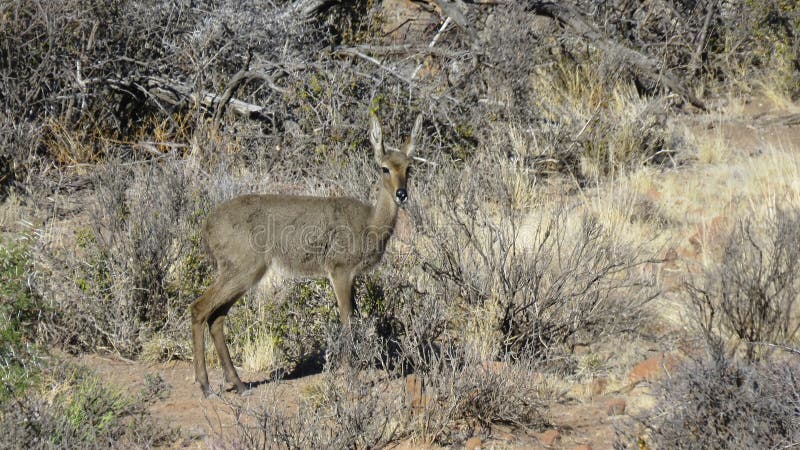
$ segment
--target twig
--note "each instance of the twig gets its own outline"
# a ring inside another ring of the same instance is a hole
[[[427,159],[421,157],[415,156],[413,156],[412,159],[416,161],[422,162],[433,166],[435,167],[438,165],[437,163]]]
[[[448,16],[428,46],[429,49],[432,49],[436,44],[440,38],[440,37],[452,20],[451,17]],[[421,69],[424,63],[420,63],[416,68],[411,76],[412,81],[416,77],[418,73]]]
[[[363,44],[350,47],[341,47],[343,50],[347,48],[363,52],[367,54],[384,56],[391,55],[402,55],[415,53],[430,54],[452,58],[460,57],[468,52],[462,51],[453,51],[448,49],[436,48],[432,46],[435,42],[425,46],[420,46],[409,44],[403,44],[382,46],[376,45],[369,45]]]
[[[234,75],[218,102],[215,98],[210,98],[212,105],[216,100],[216,111],[214,117],[214,124],[218,123],[226,107],[230,103],[237,114],[248,116],[262,114],[263,108],[259,106],[245,103],[239,100],[232,99],[232,95],[240,85],[249,81],[256,79],[265,81],[269,87],[278,92],[284,94],[289,91],[274,84],[272,77],[265,72],[258,70],[243,70]],[[205,94],[204,100],[208,99],[209,94]]]
[[[749,344],[756,345],[761,345],[776,348],[798,356],[800,356],[800,349],[796,349],[788,346],[777,344],[766,342],[761,342],[758,341],[754,342],[749,342]]]
[[[349,47],[340,47],[336,49],[335,54],[339,54],[349,56],[356,56],[369,62],[376,65],[390,74],[412,86],[413,84],[413,80],[406,78],[390,67],[386,66],[376,59],[363,53],[355,48]]]

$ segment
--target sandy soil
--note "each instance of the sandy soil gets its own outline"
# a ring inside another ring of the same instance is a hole
[[[164,399],[153,402],[149,407],[151,414],[162,424],[179,429],[181,438],[174,446],[182,448],[204,448],[224,446],[222,439],[237,423],[229,401],[242,401],[247,405],[269,404],[279,399],[290,407],[307,386],[315,383],[322,376],[318,374],[305,375],[289,380],[273,380],[270,374],[248,372],[240,369],[241,378],[252,386],[250,394],[243,398],[230,391],[217,398],[203,398],[198,387],[193,381],[193,370],[190,362],[147,363],[97,355],[84,355],[78,358],[78,362],[92,369],[109,382],[136,392],[144,388],[146,375],[160,375],[170,388]],[[635,404],[638,396],[646,395],[646,390],[634,390],[625,396],[611,394],[595,396],[590,402],[567,395],[551,409],[549,415],[553,430],[557,430],[560,435],[549,447],[543,443],[548,441],[542,430],[522,430],[498,425],[490,430],[481,430],[481,448],[542,449],[570,449],[582,444],[589,444],[594,449],[611,449],[613,444],[615,422],[625,415],[608,415],[609,401],[623,399],[629,404]],[[433,448],[420,443],[402,442],[397,444],[397,449]],[[221,370],[213,367],[209,371],[213,385],[220,386]]]

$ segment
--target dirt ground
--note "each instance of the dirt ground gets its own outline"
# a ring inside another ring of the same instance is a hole
[[[239,369],[242,379],[253,387],[247,397],[238,397],[234,392],[227,392],[220,397],[204,399],[194,381],[191,362],[147,363],[97,355],[84,355],[78,358],[79,363],[92,369],[112,384],[126,387],[131,393],[144,389],[146,375],[160,375],[169,387],[165,399],[153,402],[149,408],[151,413],[161,424],[179,429],[181,438],[174,446],[181,448],[216,448],[226,446],[221,440],[236,425],[236,418],[226,399],[241,400],[246,403],[272,401],[276,398],[284,399],[289,404],[299,397],[307,386],[314,384],[321,375],[317,374],[308,375],[289,380],[274,381],[270,374],[249,372]],[[573,398],[568,394],[561,403],[554,405],[548,415],[553,428],[544,432],[532,430],[528,431],[499,426],[481,432],[480,448],[529,449],[569,449],[588,444],[593,449],[611,449],[613,444],[615,421],[623,417],[624,403],[637,403],[636,397],[644,396],[647,389],[636,389],[628,394],[601,394],[588,401]],[[428,448],[439,448],[416,442],[402,442],[397,444],[397,449]],[[222,376],[220,368],[209,370],[212,384],[218,386]],[[582,389],[599,389],[594,382],[592,386],[578,387],[576,393]],[[611,411],[613,402],[618,411]]]

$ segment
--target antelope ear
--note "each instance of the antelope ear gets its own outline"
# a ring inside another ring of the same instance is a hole
[[[381,164],[384,154],[383,139],[382,128],[379,119],[373,111],[370,111],[370,125],[369,138],[374,150],[374,156],[377,163]]]
[[[415,150],[417,141],[422,128],[423,119],[423,115],[419,114],[416,119],[407,143],[405,147],[405,153],[408,157],[412,156]]]

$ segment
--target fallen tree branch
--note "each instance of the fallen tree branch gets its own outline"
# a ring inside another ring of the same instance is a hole
[[[245,103],[239,100],[232,99],[233,94],[240,85],[255,79],[265,81],[268,86],[279,93],[287,93],[288,91],[275,85],[271,76],[265,72],[258,70],[243,70],[234,75],[220,98],[216,102],[216,109],[213,122],[218,123],[228,105],[239,115],[251,116],[261,112],[258,106]],[[212,104],[215,99],[211,99]]]
[[[313,20],[326,12],[341,1],[339,0],[300,0],[293,5],[293,9],[298,12],[303,19],[308,20]]]
[[[471,25],[466,17],[459,7],[459,1],[457,0],[452,2],[448,0],[432,0],[439,8],[442,16],[456,23],[470,38],[472,45],[478,44],[478,36],[471,26]],[[446,26],[442,26],[442,30],[446,28]]]
[[[239,78],[235,77],[222,95],[207,92],[197,93],[189,86],[174,81],[153,77],[148,77],[142,80],[123,80],[107,78],[95,78],[82,81],[81,87],[96,85],[104,85],[130,96],[143,96],[150,99],[163,109],[163,104],[173,107],[181,107],[188,101],[210,109],[215,109],[215,119],[227,105],[236,115],[254,119],[265,119],[269,111],[265,107],[233,98],[232,94],[236,87],[243,81],[258,77],[248,72],[243,72]],[[281,92],[286,91],[276,86],[270,86]]]
[[[452,58],[462,57],[469,52],[463,51],[454,51],[447,49],[428,46],[422,46],[409,44],[389,45],[385,46],[373,45],[365,45],[367,44],[348,47],[340,47],[336,50],[351,51],[358,51],[370,55],[384,56],[397,55],[409,55],[414,54],[431,55]]]
[[[662,67],[657,60],[636,50],[605,38],[585,15],[572,6],[561,3],[534,1],[527,5],[528,9],[536,14],[551,18],[570,28],[592,45],[608,54],[614,54],[619,56],[628,64],[636,68],[640,73],[657,82],[662,84],[683,98],[694,106],[702,110],[707,110],[705,103],[694,95],[678,78],[670,69]]]

